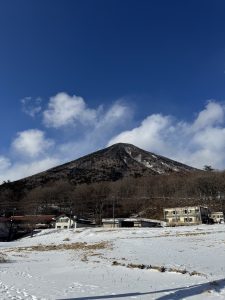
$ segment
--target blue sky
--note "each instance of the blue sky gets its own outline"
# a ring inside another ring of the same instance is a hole
[[[225,2],[221,0],[213,1],[170,1],[94,0],[60,1],[56,0],[36,1],[29,0],[11,1],[2,0],[0,4],[0,122],[1,126],[0,143],[0,181],[9,179],[13,180],[32,174],[106,146],[116,142],[131,142],[143,148],[201,168],[207,163],[218,169],[225,169],[225,124],[224,120],[225,78]]]

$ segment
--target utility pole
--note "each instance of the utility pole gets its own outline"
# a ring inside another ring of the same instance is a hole
[[[113,198],[113,229],[115,226],[115,197],[113,196],[112,200]]]
[[[9,242],[12,236],[13,220],[11,217],[10,222],[10,226],[8,236],[8,240]]]
[[[70,211],[70,215],[69,226],[69,230],[71,228],[71,224],[72,212],[72,208]]]

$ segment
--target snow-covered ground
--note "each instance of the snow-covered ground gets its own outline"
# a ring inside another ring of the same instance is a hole
[[[0,253],[7,255],[8,262],[0,264],[0,299],[78,299],[82,300],[95,299],[158,299],[163,300],[174,299],[225,299],[225,224],[209,226],[205,225],[189,227],[165,228],[142,228],[106,229],[102,228],[69,230],[43,230],[34,236],[8,243],[0,243]]]

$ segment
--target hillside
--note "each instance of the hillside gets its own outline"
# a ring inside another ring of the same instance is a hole
[[[36,186],[48,182],[52,182],[60,180],[67,180],[75,184],[90,183],[105,181],[115,181],[127,177],[138,177],[152,175],[167,174],[181,172],[189,172],[197,170],[186,165],[141,149],[133,145],[129,144],[120,143],[90,154],[73,161],[67,163],[48,170],[39,174],[31,176],[19,181],[26,185]]]
[[[117,204],[115,210],[118,215],[127,215],[139,212],[146,208],[150,209],[149,216],[154,217],[161,216],[164,203],[165,197],[177,197],[179,192],[179,198],[175,201],[171,201],[165,205],[171,205],[176,203],[188,193],[189,195],[187,180],[189,178],[192,185],[191,178],[199,173],[197,169],[191,167],[172,160],[141,149],[133,145],[120,143],[85,156],[78,159],[37,174],[14,182],[6,183],[0,186],[0,211],[4,214],[10,215],[15,212],[22,214],[26,213],[31,214],[38,212],[50,214],[65,211],[70,211],[71,207],[77,213],[82,215],[95,216],[96,219],[100,220],[102,216],[107,216],[111,214],[112,197],[117,197]],[[199,188],[195,187],[194,189],[199,195]],[[191,191],[193,196],[193,188]]]

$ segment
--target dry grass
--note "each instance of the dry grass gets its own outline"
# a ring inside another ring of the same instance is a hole
[[[50,251],[69,250],[87,250],[85,251],[96,250],[105,249],[109,247],[109,244],[106,242],[102,242],[90,244],[88,244],[84,242],[81,243],[77,242],[78,243],[64,244],[60,244],[42,245],[42,244],[34,246],[26,247],[19,247],[12,250],[13,251],[21,252],[24,251],[39,251],[37,252]]]

